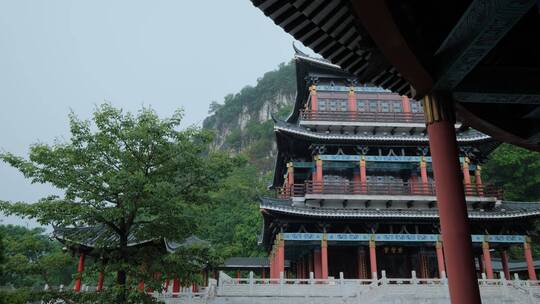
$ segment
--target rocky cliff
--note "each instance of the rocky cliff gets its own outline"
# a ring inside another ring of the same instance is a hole
[[[290,62],[286,64],[280,64],[276,70],[265,73],[263,77],[259,78],[255,86],[246,86],[239,93],[226,95],[222,103],[213,102],[210,107],[210,116],[204,120],[203,127],[214,131],[216,136],[212,145],[214,149],[223,149],[239,153],[245,153],[253,164],[266,171],[271,169],[276,149],[273,134],[273,123],[271,119],[272,115],[281,118],[285,117],[290,113],[295,98],[296,90],[294,63]]]

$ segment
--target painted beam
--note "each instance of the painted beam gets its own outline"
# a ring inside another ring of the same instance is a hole
[[[373,240],[381,242],[435,242],[440,241],[440,235],[436,234],[369,234],[347,233],[327,233],[325,238],[329,241],[368,241]],[[481,243],[487,241],[491,243],[512,243],[521,244],[526,241],[526,236],[522,235],[472,235],[471,238],[472,242],[477,243]],[[322,241],[324,233],[283,233],[283,240],[288,241]]]
[[[506,34],[532,7],[537,0],[524,0],[520,1],[510,0],[501,0],[497,1],[487,0],[474,0],[441,45],[435,55],[436,69],[436,79],[433,90],[453,91],[464,79],[497,44]]]

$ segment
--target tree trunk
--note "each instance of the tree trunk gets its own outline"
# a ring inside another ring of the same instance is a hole
[[[118,300],[118,303],[127,303],[127,297],[128,287],[126,286],[127,278],[126,269],[121,268],[117,274],[117,283],[121,289]],[[128,265],[128,245],[127,247],[128,242],[127,233],[120,235],[120,245],[121,265]]]

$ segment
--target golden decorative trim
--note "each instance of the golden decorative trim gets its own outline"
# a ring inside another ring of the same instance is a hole
[[[446,121],[450,122],[454,124],[456,120],[455,115],[455,111],[453,101],[450,96],[446,96],[441,94],[431,94],[425,96],[422,101],[425,118],[427,125],[432,124],[436,122]]]
[[[309,88],[310,93],[311,93],[315,94],[317,90],[317,89],[316,85],[311,85]]]

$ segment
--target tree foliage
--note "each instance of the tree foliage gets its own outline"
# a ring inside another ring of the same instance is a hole
[[[503,144],[494,151],[490,156],[483,170],[488,181],[503,187],[506,200],[527,201],[540,201],[540,153],[528,150],[507,144]]]
[[[50,239],[44,234],[44,230],[41,228],[28,229],[20,226],[6,225],[8,226],[0,226],[0,233],[5,236],[4,242],[6,258],[3,267],[4,272],[0,277],[1,285],[8,285],[16,288],[27,287],[43,288],[46,284],[59,286],[61,284],[68,285],[71,281],[71,276],[73,269],[72,258],[62,250],[60,244]]]
[[[118,273],[118,284],[124,292],[137,284],[138,280],[126,281],[127,275],[137,278],[145,273],[162,272],[183,273],[197,257],[186,258],[187,251],[180,253],[185,257],[173,263],[166,261],[153,245],[138,249],[128,245],[129,239],[150,240],[182,240],[197,230],[198,217],[209,201],[208,192],[236,166],[236,160],[218,152],[210,153],[208,147],[212,137],[208,131],[195,128],[179,129],[183,112],[178,111],[168,118],[162,119],[151,109],[143,108],[135,115],[124,112],[105,103],[96,109],[92,120],[82,120],[72,113],[69,117],[71,137],[66,141],[57,141],[51,145],[41,143],[31,146],[28,159],[8,153],[0,154],[1,159],[19,170],[34,183],[48,183],[64,191],[65,195],[45,197],[34,203],[17,202],[13,203],[3,202],[0,206],[5,213],[32,218],[45,225],[52,225],[58,229],[73,227],[102,227],[106,231],[96,241],[97,252],[107,263],[107,269]],[[85,242],[81,233],[80,240],[70,240],[76,242]],[[188,251],[195,254],[201,251]]]

